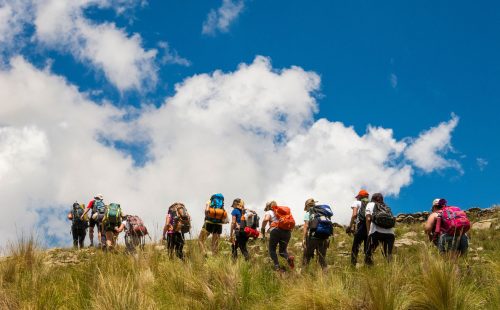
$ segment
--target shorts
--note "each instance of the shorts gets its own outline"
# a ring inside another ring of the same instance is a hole
[[[222,234],[222,224],[216,224],[205,222],[204,226],[203,227],[206,231],[212,234]]]
[[[109,231],[116,232],[115,229],[119,227],[120,226],[118,226],[114,224],[105,224],[103,228],[103,230],[107,232]]]
[[[88,227],[93,228],[94,226],[98,226],[99,224],[98,222],[92,219],[90,219],[88,226]]]
[[[468,248],[468,237],[465,233],[461,237],[459,236],[450,236],[446,234],[439,235],[438,246],[440,253],[444,253],[450,251],[454,251],[458,252],[463,255],[467,252]]]

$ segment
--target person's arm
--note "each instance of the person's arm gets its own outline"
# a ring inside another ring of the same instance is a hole
[[[73,215],[72,212],[69,212],[67,216],[68,220],[72,220],[73,219]]]
[[[117,233],[121,233],[125,228],[125,223],[122,223],[119,227],[115,228],[115,230]]]
[[[437,215],[437,213],[432,213],[428,218],[424,226],[424,230],[427,235],[431,236],[433,233],[433,229]]]
[[[369,234],[371,225],[372,219],[372,215],[370,214],[366,214],[366,223],[367,231]]]
[[[358,212],[358,207],[352,207],[352,214],[350,223],[346,231],[348,233],[353,232],[354,230],[354,226],[355,220],[357,216]]]
[[[81,217],[82,221],[83,220],[85,216],[89,211],[92,208],[94,201],[93,199],[92,201],[90,201],[87,207]]]
[[[308,231],[309,221],[304,221],[303,230],[303,235],[302,246],[305,247],[307,235]]]
[[[232,219],[230,233],[230,239],[231,243],[234,243],[235,242],[234,235],[234,231],[236,228],[237,223],[236,220],[236,216],[234,215],[233,214]]]
[[[163,230],[163,232],[162,237],[164,241],[166,239],[166,235],[167,233],[170,220],[170,214],[167,214],[164,227]]]
[[[265,238],[265,234],[266,230],[265,229],[267,225],[271,218],[269,214],[266,214],[264,217],[261,227],[261,230],[262,238]]]

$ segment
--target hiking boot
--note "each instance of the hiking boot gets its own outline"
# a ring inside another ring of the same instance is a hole
[[[291,269],[294,269],[294,256],[289,256],[287,260],[288,263]]]

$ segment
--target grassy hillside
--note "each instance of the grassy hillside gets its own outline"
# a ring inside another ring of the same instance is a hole
[[[500,309],[500,221],[494,220],[490,228],[470,231],[469,255],[455,264],[438,256],[436,249],[427,243],[420,224],[405,225],[397,224],[396,233],[397,246],[393,263],[385,264],[378,250],[375,258],[375,267],[370,268],[360,265],[356,268],[349,267],[349,255],[352,238],[337,228],[328,253],[329,270],[324,273],[315,262],[306,269],[300,268],[301,255],[299,233],[295,232],[289,248],[299,261],[295,270],[282,273],[273,272],[265,250],[265,242],[258,240],[249,244],[252,261],[247,263],[241,259],[236,262],[231,261],[228,242],[224,242],[222,251],[218,256],[201,257],[196,242],[187,242],[187,262],[169,259],[162,248],[151,244],[136,257],[119,253],[115,254],[89,249],[78,251],[67,249],[56,249],[39,252],[32,240],[22,240],[12,247],[10,257],[0,260],[0,309]],[[498,212],[491,217],[498,219]]]

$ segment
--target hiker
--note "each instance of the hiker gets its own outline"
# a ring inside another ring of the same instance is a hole
[[[82,249],[84,246],[84,242],[86,235],[86,231],[88,224],[87,217],[83,215],[85,211],[85,205],[74,202],[72,208],[72,210],[68,213],[67,218],[72,221],[71,229],[73,240],[73,247],[77,249],[78,248]]]
[[[227,213],[224,209],[224,196],[219,193],[211,196],[210,200],[206,203],[205,210],[205,221],[199,236],[199,242],[200,248],[203,254],[207,253],[206,252],[204,243],[209,236],[212,235],[211,245],[212,253],[216,255],[218,251],[220,235],[222,234],[222,225],[227,223]]]
[[[326,253],[329,246],[329,237],[333,235],[333,224],[331,221],[331,217],[333,214],[330,207],[326,205],[316,205],[317,201],[312,198],[306,200],[304,210],[306,213],[304,217],[303,234],[303,240],[302,244],[304,249],[304,253],[303,266],[308,265],[316,251],[320,265],[323,269],[327,269],[326,257]]]
[[[163,240],[166,240],[168,253],[170,258],[172,258],[174,251],[178,258],[184,260],[183,249],[185,243],[185,239],[184,234],[190,232],[191,224],[191,219],[184,204],[179,202],[176,202],[170,206],[166,216],[165,224],[163,230]]]
[[[379,193],[372,194],[371,202],[366,205],[365,218],[366,216],[366,225],[368,233],[368,242],[367,251],[365,254],[365,264],[369,265],[373,265],[373,261],[372,256],[380,242],[382,245],[382,252],[387,261],[391,261],[393,248],[395,239],[394,231],[395,219],[389,206],[384,203],[383,195]]]
[[[94,245],[94,227],[96,227],[98,234],[98,247],[101,247],[102,244],[104,244],[104,235],[102,234],[101,223],[104,212],[105,205],[103,201],[103,194],[96,194],[93,199],[89,202],[85,211],[82,216],[82,220],[90,210],[89,223],[89,230],[90,246],[93,247]]]
[[[249,239],[244,230],[244,226],[242,222],[245,222],[245,205],[243,200],[239,198],[235,198],[232,205],[233,210],[231,213],[232,219],[231,224],[230,235],[230,239],[232,250],[232,254],[233,260],[237,258],[238,250],[239,248],[246,261],[248,261],[250,257],[247,248],[247,243],[248,239]]]
[[[131,253],[135,253],[137,247],[144,248],[145,242],[145,236],[148,235],[148,231],[140,217],[133,215],[129,215],[123,214],[122,216],[123,220],[120,226],[115,228],[115,232],[118,234],[124,231],[125,235],[124,239],[127,252]]]
[[[431,241],[433,241],[438,247],[440,253],[442,254],[449,253],[453,257],[464,255],[468,249],[468,237],[466,233],[470,228],[470,222],[465,212],[456,207],[447,205],[446,199],[435,199],[433,202],[433,213],[428,216],[424,229]]]
[[[351,220],[349,225],[346,230],[347,234],[354,233],[354,238],[351,251],[351,262],[352,266],[356,266],[357,262],[358,254],[360,245],[363,244],[363,253],[366,253],[367,249],[367,241],[368,233],[366,225],[366,220],[365,216],[366,206],[369,201],[369,194],[366,190],[362,189],[355,198],[356,199],[351,206],[352,212]]]
[[[287,247],[291,237],[291,231],[295,225],[295,222],[288,207],[279,207],[275,201],[271,201],[266,204],[265,211],[266,211],[261,228],[261,233],[264,239],[266,232],[265,228],[269,222],[269,254],[273,262],[275,271],[280,271],[284,270],[280,266],[276,250],[279,244],[279,255],[287,260],[287,262],[292,270],[294,267],[294,256],[288,254]]]
[[[116,242],[118,235],[117,229],[121,226],[123,220],[121,206],[117,203],[111,203],[105,207],[105,211],[104,216],[102,220],[102,231],[105,235],[106,241],[106,250],[110,251],[115,249],[116,245]]]

